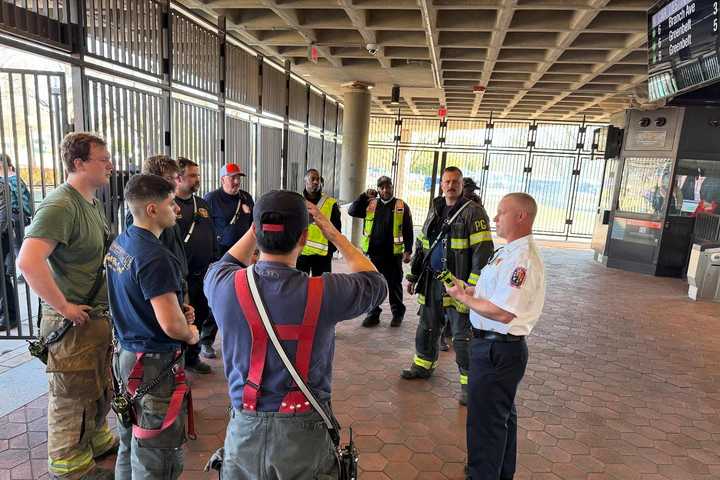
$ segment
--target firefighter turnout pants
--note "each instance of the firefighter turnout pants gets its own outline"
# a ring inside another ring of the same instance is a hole
[[[111,320],[107,312],[90,312],[90,318],[84,325],[70,328],[60,341],[49,346],[47,369],[48,385],[48,469],[52,476],[66,480],[77,480],[95,467],[94,459],[106,453],[116,445],[116,440],[111,433],[106,422],[112,394],[110,372],[112,332]],[[59,329],[63,322],[63,317],[53,309],[43,303],[40,335],[46,337],[51,332]]]
[[[139,439],[133,435],[132,427],[126,428],[118,421],[118,429],[120,441],[115,471],[115,480],[176,480],[183,471],[184,456],[182,446],[186,440],[186,423],[187,399],[184,399],[180,413],[172,424],[153,438]],[[159,429],[166,415],[175,386],[175,375],[165,374],[160,382],[140,399],[134,402],[134,409],[137,422],[141,428]],[[176,351],[161,353],[146,353],[141,360],[143,367],[143,379],[140,385],[147,385],[161,373],[176,358]],[[117,379],[121,379],[123,387],[127,388],[129,377],[137,358],[135,353],[118,348],[113,360],[113,369]],[[178,359],[177,364],[183,366],[183,359]]]
[[[461,385],[467,385],[469,366],[469,343],[472,336],[472,331],[468,313],[462,313],[457,311],[451,298],[446,295],[443,283],[433,277],[429,282],[425,297],[419,296],[420,310],[420,318],[416,333],[416,354],[413,361],[416,366],[432,371],[437,367],[439,354],[439,343],[443,328],[447,321],[452,335],[453,347],[459,372],[459,380]]]

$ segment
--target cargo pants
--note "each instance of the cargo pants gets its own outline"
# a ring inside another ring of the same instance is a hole
[[[126,428],[118,422],[120,445],[118,452],[115,471],[115,480],[176,480],[183,471],[184,456],[182,446],[186,442],[185,424],[186,426],[187,400],[184,400],[180,413],[173,424],[153,438],[147,439],[138,439],[132,433],[132,427]],[[134,402],[133,406],[138,423],[143,428],[156,429],[160,427],[165,417],[175,386],[174,374],[164,375],[162,381],[140,399]],[[175,352],[146,353],[142,360],[144,369],[142,385],[146,385],[158,376],[176,356]],[[118,347],[113,359],[113,371],[123,388],[127,388],[127,380],[136,362],[136,354]],[[180,366],[184,365],[184,359],[180,358],[176,363]]]
[[[459,380],[461,385],[467,385],[469,366],[469,343],[472,336],[472,330],[468,313],[461,313],[455,308],[444,304],[451,298],[446,296],[444,301],[445,290],[441,281],[431,277],[426,291],[425,304],[420,304],[420,318],[416,332],[416,353],[413,363],[417,366],[432,371],[438,366],[440,336],[447,321],[452,337],[453,347],[460,376]]]
[[[114,448],[116,441],[109,429],[106,421],[112,394],[110,372],[112,333],[111,320],[107,311],[91,311],[89,320],[84,325],[71,328],[60,341],[49,346],[47,367],[48,387],[48,469],[51,476],[65,480],[77,480],[95,467],[94,459]],[[52,331],[59,329],[63,322],[63,317],[48,305],[43,304],[40,335],[45,337]]]
[[[226,433],[221,478],[236,480],[297,480],[302,479],[325,480],[336,480],[339,474],[334,445],[325,424],[319,414],[313,411],[299,414],[232,410]]]

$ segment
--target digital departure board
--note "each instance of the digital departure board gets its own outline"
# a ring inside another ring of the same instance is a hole
[[[656,100],[675,95],[720,80],[720,0],[662,0],[650,9],[648,20],[649,73],[648,83],[650,100]]]

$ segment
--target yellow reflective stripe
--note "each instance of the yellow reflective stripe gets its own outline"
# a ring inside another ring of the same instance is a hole
[[[48,470],[54,474],[59,475],[66,475],[70,473],[80,473],[90,469],[94,463],[93,456],[91,448],[87,448],[81,452],[62,458],[48,458]]]
[[[429,370],[436,368],[438,364],[438,361],[433,362],[431,361],[425,360],[415,355],[413,359],[414,364],[423,368]]]
[[[471,273],[467,281],[467,283],[474,286],[475,285],[476,285],[480,277],[478,274],[472,273]]]
[[[423,305],[425,305],[425,296],[421,294],[418,294],[418,304]]]
[[[460,374],[460,384],[463,385],[467,385],[468,383],[468,376],[463,374]]]
[[[94,457],[101,455],[105,453],[113,447],[115,443],[115,439],[112,434],[106,423],[101,430],[97,430],[91,439],[91,445],[93,452]]]
[[[422,248],[427,249],[431,248],[430,247],[430,243],[426,236],[421,232],[417,235],[417,240],[421,242]]]
[[[465,249],[469,248],[469,243],[468,239],[464,238],[452,238],[451,237],[450,242],[451,249]]]
[[[471,247],[479,243],[488,241],[492,241],[491,231],[481,231],[483,232],[478,232],[470,235],[470,239],[469,243]]]

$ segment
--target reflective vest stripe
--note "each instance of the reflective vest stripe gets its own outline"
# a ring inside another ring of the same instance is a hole
[[[305,245],[302,251],[301,255],[317,255],[324,256],[328,254],[329,250],[328,241],[317,226],[311,223],[308,227],[308,237]],[[336,200],[334,198],[323,195],[318,202],[317,206],[323,215],[330,219],[334,205],[336,204]]]
[[[402,254],[404,250],[404,240],[402,232],[405,204],[402,200],[396,198],[393,210],[393,254]],[[368,204],[363,226],[363,235],[361,239],[361,248],[364,253],[368,252],[375,216],[375,212],[377,208],[378,199],[372,199]]]
[[[472,273],[471,273],[469,277],[467,282],[471,285],[476,285],[480,277],[478,274]]]

